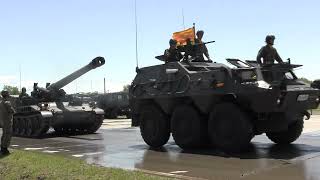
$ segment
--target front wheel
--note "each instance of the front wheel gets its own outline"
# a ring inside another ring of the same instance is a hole
[[[288,128],[286,131],[276,132],[267,132],[266,134],[269,139],[275,143],[280,144],[289,144],[293,142],[299,138],[303,130],[304,125],[303,116],[301,117],[299,117],[298,120],[288,126]]]
[[[170,125],[169,121],[167,117],[162,111],[160,108],[153,104],[149,104],[151,105],[145,106],[143,107],[141,113],[139,117],[140,125],[140,129],[142,137],[146,143],[150,146],[155,148],[160,147],[167,143],[170,137]]]

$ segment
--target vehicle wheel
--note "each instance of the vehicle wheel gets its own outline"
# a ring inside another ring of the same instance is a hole
[[[269,139],[275,143],[280,144],[289,144],[293,142],[297,139],[298,139],[301,134],[303,130],[304,125],[303,116],[301,117],[299,117],[297,121],[290,125],[289,124],[288,130],[280,132],[267,132],[266,134]]]
[[[175,141],[178,146],[184,149],[198,147],[204,145],[205,141],[207,138],[207,128],[205,120],[201,118],[201,117],[198,111],[193,107],[189,105],[183,105],[178,107],[174,110],[174,111],[172,115],[171,122],[171,129],[173,137]]]
[[[167,143],[169,139],[170,135],[170,126],[169,121],[166,116],[162,111],[161,109],[154,105],[148,105],[143,108],[140,117],[140,129],[142,137],[146,143],[150,146],[155,148],[160,147]]]
[[[224,151],[231,152],[239,152],[247,148],[250,142],[253,137],[253,128],[249,118],[247,114],[234,104],[232,103],[223,103],[215,106],[213,110],[210,114],[208,125],[209,136],[213,144],[214,145]]]
[[[139,127],[140,126],[140,122],[139,115],[135,114],[132,114],[131,122],[131,126],[134,127]]]

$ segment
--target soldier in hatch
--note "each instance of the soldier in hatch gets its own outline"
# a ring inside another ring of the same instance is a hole
[[[275,60],[279,63],[283,63],[283,62],[277,51],[273,46],[274,44],[275,36],[273,35],[267,35],[265,41],[267,45],[262,47],[258,53],[257,58],[258,59],[256,59],[259,64],[274,64]],[[262,63],[261,59],[262,57],[263,61]]]
[[[166,49],[164,53],[165,58],[165,62],[171,62],[180,61],[183,57],[179,50],[177,48],[177,41],[173,39],[170,39],[169,44],[170,45],[169,49]]]
[[[23,87],[19,96],[19,99],[22,99],[24,97],[28,97],[30,96],[26,93],[26,89],[27,88]]]
[[[204,35],[204,31],[200,30],[196,33],[197,38],[195,40],[195,44],[197,45],[195,49],[195,50],[197,61],[205,61],[203,55],[205,55],[209,62],[210,61],[211,61],[208,51],[207,47],[206,46],[202,41],[203,35]]]

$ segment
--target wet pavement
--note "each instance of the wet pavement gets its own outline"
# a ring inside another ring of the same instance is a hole
[[[130,121],[125,119],[115,120],[107,120],[103,127],[96,134],[64,137],[59,137],[54,134],[49,134],[45,139],[31,139],[14,137],[12,143],[12,148],[70,156],[77,158],[82,158],[88,162],[108,167],[115,167],[127,169],[138,169],[148,173],[171,176],[184,179],[260,179],[288,179],[292,180],[299,179],[320,179],[320,171],[318,171],[320,164],[320,116],[315,116],[310,121],[306,121],[305,126],[305,133],[293,144],[289,146],[278,146],[274,144],[263,135],[254,138],[249,152],[238,154],[226,154],[217,150],[208,149],[188,151],[184,151],[174,144],[171,138],[168,144],[161,149],[151,149],[143,142],[138,128],[130,128]]]

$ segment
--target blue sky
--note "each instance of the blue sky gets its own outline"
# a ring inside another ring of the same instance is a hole
[[[1,64],[0,77],[0,89],[4,84],[19,85],[19,65],[22,71],[22,85],[31,89],[33,82],[38,82],[45,87],[45,82],[53,82],[86,64],[93,58],[97,56],[104,56],[107,61],[105,66],[89,73],[67,86],[65,90],[70,93],[77,91],[103,91],[103,77],[106,77],[108,90],[113,91],[121,90],[123,84],[129,84],[135,75],[135,36],[134,13],[134,0],[119,0],[115,1],[103,0],[80,0],[56,1],[52,0],[8,1],[0,0],[0,60]],[[292,0],[288,1],[264,0],[255,1],[249,0],[200,0],[196,1],[180,0],[173,1],[167,0],[158,1],[154,0],[137,0],[138,18],[139,66],[146,66],[160,63],[153,57],[163,53],[173,32],[183,30],[182,8],[184,12],[186,27],[191,27],[194,21],[197,29],[203,29],[205,33],[204,40],[216,40],[215,44],[208,45],[209,52],[215,61],[224,63],[226,58],[255,59],[257,52],[264,44],[264,39],[267,34],[274,34],[276,38],[275,46],[283,59],[291,58],[293,63],[304,64],[303,68],[297,70],[297,74],[311,79],[320,78],[319,52],[320,32],[320,2],[316,0]]]

